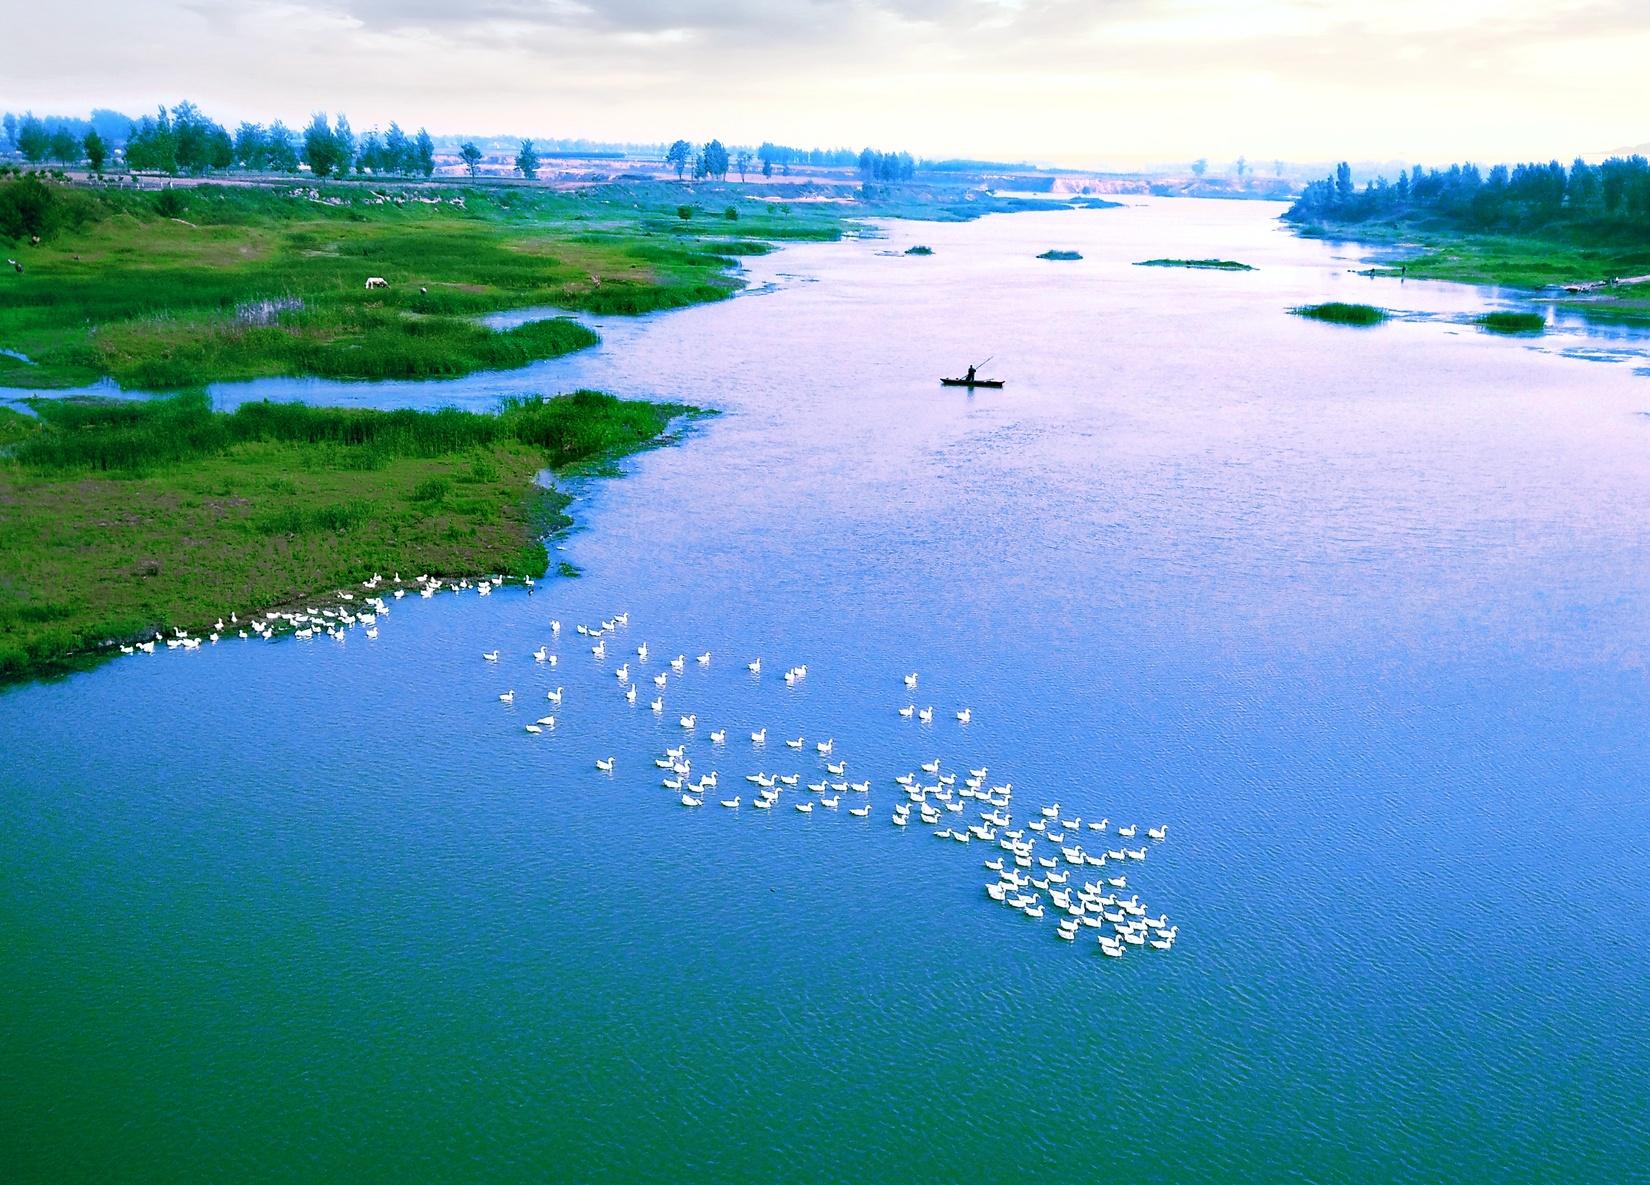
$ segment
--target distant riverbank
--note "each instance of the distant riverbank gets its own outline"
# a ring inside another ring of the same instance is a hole
[[[1343,240],[1379,247],[1382,251],[1370,274],[1530,289],[1547,294],[1554,304],[1602,318],[1650,322],[1650,246],[1584,244],[1565,234],[1483,235],[1412,223],[1336,222],[1316,221],[1295,225],[1301,237]]]

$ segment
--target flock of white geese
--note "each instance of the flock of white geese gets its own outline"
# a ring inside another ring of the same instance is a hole
[[[1017,826],[1014,813],[1015,790],[1011,782],[991,783],[989,766],[949,768],[938,756],[886,781],[897,797],[887,817],[894,827],[911,831],[914,822],[943,842],[982,846],[993,853],[982,864],[993,876],[984,885],[988,898],[1031,919],[1054,918],[1056,938],[1073,943],[1091,931],[1101,955],[1121,959],[1131,947],[1170,951],[1179,931],[1164,914],[1152,915],[1127,877],[1169,833],[1167,824],[1145,828],[1146,844],[1129,846],[1141,833],[1137,824],[1113,827],[1108,818],[1086,819],[1051,801]],[[728,729],[704,726],[696,711],[677,716],[684,739],[653,758],[660,785],[689,810],[713,802],[727,810],[792,811],[805,815],[843,810],[851,817],[868,820],[873,814],[873,778],[855,779],[833,738],[781,737],[771,750],[766,726],[734,739],[756,754],[778,753],[771,766],[743,776],[751,788],[721,785],[719,770],[697,767],[689,744],[701,738],[713,754],[728,755]],[[644,699],[653,714],[665,714],[665,690],[690,670],[711,665],[712,652],[655,657],[646,641],[631,647],[619,640],[629,625],[629,614],[620,613],[594,624],[574,627],[597,665],[611,670],[619,695],[634,706]],[[531,735],[554,729],[567,689],[559,685],[544,692],[551,711],[522,727]],[[556,669],[563,623],[550,620],[550,641],[530,653],[534,663]],[[936,708],[909,702],[896,708],[899,717],[932,723]],[[792,687],[807,677],[808,667],[798,664],[783,671],[783,682]],[[612,776],[618,759],[609,755],[595,760],[595,770]],[[960,726],[972,722],[972,709],[964,706],[949,713]],[[920,676],[914,672],[903,676],[905,692],[916,693]],[[518,694],[514,687],[498,694],[499,701],[514,705]],[[761,677],[761,658],[744,663],[750,675]],[[491,649],[480,656],[488,663],[500,663],[501,651]],[[811,772],[798,767],[812,759]]]
[[[1127,846],[1139,835],[1137,825],[1113,827],[1107,818],[1085,820],[1053,801],[1015,826],[1013,783],[988,784],[989,767],[948,769],[938,756],[890,779],[897,798],[887,818],[894,827],[909,830],[914,820],[940,840],[995,851],[982,865],[994,875],[984,886],[989,898],[1034,920],[1053,916],[1057,938],[1070,943],[1092,930],[1101,954],[1121,959],[1131,946],[1170,951],[1179,933],[1164,914],[1153,916],[1128,882],[1129,871],[1167,837],[1167,824],[1146,828],[1147,845]],[[813,757],[813,773],[757,771],[743,776],[755,789],[723,798],[717,770],[696,772],[688,741],[704,736],[715,753],[727,753],[727,728],[700,728],[696,711],[677,717],[685,739],[654,759],[661,783],[687,809],[713,801],[728,810],[791,810],[806,815],[843,809],[853,818],[871,818],[873,779],[855,780],[832,738],[810,743],[806,737],[782,738],[781,752],[792,766]],[[487,596],[506,582],[504,576],[450,581],[422,574],[411,581],[374,575],[357,592],[341,589],[329,605],[218,620],[204,639],[183,629],[120,647],[122,653],[154,652],[159,648],[193,650],[233,633],[239,637],[344,638],[355,629],[374,639],[393,602],[413,591],[426,600],[443,591]],[[575,626],[598,666],[611,664],[621,696],[634,706],[644,698],[653,713],[664,714],[664,689],[687,675],[689,658],[680,654],[656,663],[646,641],[627,651],[617,636],[629,626],[629,613],[619,613],[596,624]],[[552,711],[523,726],[530,735],[554,729],[566,689],[558,685],[544,694]],[[535,664],[553,670],[559,666],[560,620],[551,620],[549,641],[529,654]],[[932,724],[937,709],[911,701],[897,708],[899,717]],[[808,667],[798,664],[783,671],[783,682],[792,687],[807,677]],[[765,726],[747,735],[753,753],[768,752]],[[960,726],[972,723],[972,708],[964,706],[948,713]],[[596,770],[613,775],[618,761],[612,755],[595,761]],[[914,671],[902,679],[907,693],[916,693],[920,677]],[[696,668],[709,667],[713,655],[707,650],[690,660]],[[514,705],[518,693],[513,688],[498,694],[498,700]],[[759,678],[763,662],[757,657],[744,665]],[[501,661],[496,648],[481,655],[489,664]]]
[[[242,639],[258,637],[270,640],[290,634],[304,640],[326,636],[342,642],[351,631],[360,630],[369,640],[379,637],[379,619],[391,613],[390,601],[402,599],[411,591],[428,600],[443,590],[459,594],[471,591],[486,597],[509,579],[499,575],[477,579],[448,580],[424,574],[405,582],[398,573],[388,580],[378,573],[361,584],[362,593],[341,589],[328,598],[336,603],[297,609],[271,610],[242,619],[235,611],[218,619],[203,637],[184,628],[174,628],[170,635],[158,632],[151,638],[118,645],[121,654],[154,653],[161,647],[171,650],[198,650],[204,642],[213,646],[231,633]],[[531,590],[536,581],[526,577],[522,583]]]

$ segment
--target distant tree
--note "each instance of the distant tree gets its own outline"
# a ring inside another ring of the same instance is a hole
[[[747,150],[742,149],[737,154],[735,159],[737,169],[740,173],[742,182],[746,181],[746,175],[752,161],[752,154]]]
[[[362,136],[357,155],[357,170],[361,172],[369,172],[376,176],[386,172],[385,161],[385,149],[381,138],[375,128]]]
[[[265,132],[262,138],[264,151],[262,167],[274,172],[295,173],[300,166],[295,134],[278,119]]]
[[[7,111],[0,119],[0,139],[6,144],[15,148],[18,122],[17,115]]]
[[[338,150],[325,112],[316,112],[303,132],[303,160],[315,176],[322,178],[332,175],[338,164]]]
[[[347,118],[343,114],[339,114],[334,121],[332,133],[335,145],[336,170],[341,176],[348,173],[355,158],[356,141]]]
[[[1244,156],[1240,156],[1235,163],[1235,171],[1238,178],[1242,179],[1248,171],[1248,162]]]
[[[257,123],[243,122],[235,133],[233,150],[235,163],[243,169],[260,170],[265,167],[268,153],[264,130]]]
[[[132,170],[161,172],[173,176],[178,172],[177,145],[170,115],[163,105],[154,116],[143,116],[129,131],[126,144],[126,164]]]
[[[678,139],[670,146],[665,158],[666,162],[674,166],[679,180],[683,179],[683,175],[689,164],[692,153],[692,147],[686,140]]]
[[[701,151],[694,154],[691,167],[691,172],[694,179],[699,180],[704,178],[708,175],[705,154]]]
[[[1191,169],[1196,177],[1201,178],[1205,175],[1208,165],[1207,160],[1200,158],[1192,163]]]
[[[405,133],[393,120],[385,135],[384,142],[384,159],[385,171],[397,174],[405,174],[414,171],[415,163],[415,150]]]
[[[101,174],[107,157],[107,145],[102,136],[93,128],[87,132],[82,142],[84,155],[91,169],[95,173]]]
[[[771,159],[764,159],[762,162],[762,175],[766,178],[771,177],[773,172],[773,163]]]
[[[1282,160],[1274,160],[1274,175],[1281,178],[1284,174],[1285,164]]]
[[[435,168],[433,141],[426,129],[420,128],[415,141],[415,171],[427,178],[432,176]]]
[[[480,149],[472,142],[466,142],[461,145],[459,155],[471,179],[478,177],[481,162],[483,158]]]
[[[45,160],[50,150],[50,137],[43,123],[31,113],[25,113],[16,128],[15,139],[18,150],[29,163],[37,164]]]
[[[60,128],[49,135],[49,154],[52,159],[62,164],[70,164],[78,162],[81,156],[79,143],[74,135],[66,129]]]
[[[725,179],[729,170],[730,164],[728,151],[719,140],[714,139],[705,145],[703,154],[706,175]]]
[[[520,150],[515,159],[515,167],[522,174],[524,178],[530,181],[535,180],[540,164],[540,159],[534,148],[534,142],[530,139],[526,139],[521,142]]]
[[[1345,201],[1351,198],[1354,190],[1349,162],[1342,161],[1337,166],[1335,176],[1335,188],[1338,199]]]

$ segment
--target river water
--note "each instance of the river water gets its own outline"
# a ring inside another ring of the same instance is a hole
[[[1292,238],[1260,203],[1158,201],[1113,210],[992,217],[966,225],[888,224],[885,238],[795,247],[749,263],[754,293],[716,306],[602,325],[602,348],[523,371],[438,384],[257,383],[215,392],[381,405],[489,404],[503,393],[592,387],[713,406],[727,413],[582,488],[564,553],[586,573],[523,590],[396,601],[376,640],[248,642],[145,656],[0,695],[0,1176],[9,1181],[637,1181],[1618,1182],[1650,1178],[1650,737],[1644,727],[1650,642],[1650,395],[1644,338],[1570,321],[1536,341],[1482,335],[1464,318],[1520,298],[1474,288],[1357,277],[1358,250]],[[1014,784],[1017,821],[1058,800],[1064,815],[1170,828],[1128,872],[1129,890],[1181,926],[1174,948],[1111,959],[986,899],[986,849],[890,826],[894,776],[932,758]],[[814,812],[750,810],[753,771],[821,773],[824,738],[872,792]],[[676,742],[723,779],[701,810],[683,809],[652,760]],[[1407,314],[1373,331],[1318,325],[1283,310],[1320,299],[1368,300]],[[934,378],[990,355],[1004,392],[940,390]],[[1153,256],[1233,257],[1259,270],[1236,274],[1128,267]],[[629,612],[600,661],[572,626]],[[628,656],[641,692],[629,706],[611,671]],[[562,620],[554,672],[529,657]],[[651,676],[685,653],[654,714]],[[1035,260],[1051,246],[1082,251],[1075,264]],[[558,726],[531,736],[522,725],[554,709]],[[906,704],[937,709],[931,725],[897,715]]]

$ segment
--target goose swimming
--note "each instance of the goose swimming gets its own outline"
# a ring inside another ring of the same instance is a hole
[[[725,808],[736,809],[740,806],[740,798],[736,795],[733,799],[721,801],[720,805]]]
[[[812,812],[814,803],[810,802],[796,803],[794,808],[799,812],[804,813],[808,813]]]
[[[496,663],[499,659],[499,651],[496,649],[489,652],[483,652],[482,657],[487,661]]]
[[[869,816],[871,808],[868,804],[862,807],[849,807],[849,815],[862,818]]]
[[[794,740],[786,740],[785,744],[790,748],[800,750],[804,744],[804,738],[799,737]]]
[[[760,673],[761,665],[761,660],[759,658],[747,663],[747,670],[753,673]]]
[[[720,744],[725,741],[726,733],[726,729],[721,730],[715,730],[710,733],[710,740],[716,744]]]
[[[650,707],[653,712],[657,714],[662,714],[663,708],[663,701],[662,697],[657,697],[651,701]]]
[[[907,689],[913,689],[917,686],[918,680],[918,674],[914,672],[904,677],[904,684]]]
[[[753,743],[760,744],[765,744],[766,734],[766,727],[750,734],[750,738]]]
[[[597,769],[604,772],[612,772],[614,768],[614,758],[610,757],[604,760],[598,759],[595,764]]]
[[[700,665],[708,665],[711,660],[711,653],[707,651],[697,656],[697,663]]]
[[[956,719],[961,723],[966,724],[971,722],[971,708],[965,708],[955,713]]]
[[[513,689],[498,695],[499,700],[506,703],[513,703],[514,695]]]
[[[1165,839],[1168,827],[1166,823],[1164,825],[1154,828],[1148,828],[1147,834],[1150,839],[1160,841]]]
[[[934,710],[931,706],[923,709],[918,712],[918,719],[924,723],[932,723]]]
[[[548,715],[538,719],[536,723],[543,727],[554,727],[557,718],[553,715]]]
[[[845,772],[846,762],[839,762],[834,764],[827,763],[826,768],[827,772],[836,776],[842,776]]]
[[[680,726],[685,729],[693,729],[696,725],[696,714],[690,714],[679,719]]]
[[[547,648],[542,646],[531,654],[536,662],[544,662],[547,656]]]
[[[537,724],[529,724],[524,726],[525,731],[531,734],[539,734],[542,730]]]
[[[900,708],[898,714],[903,718],[910,718],[914,715],[915,711],[914,705],[907,705],[906,707]]]
[[[834,738],[823,742],[816,743],[816,749],[818,753],[827,755],[833,752],[834,746]]]

